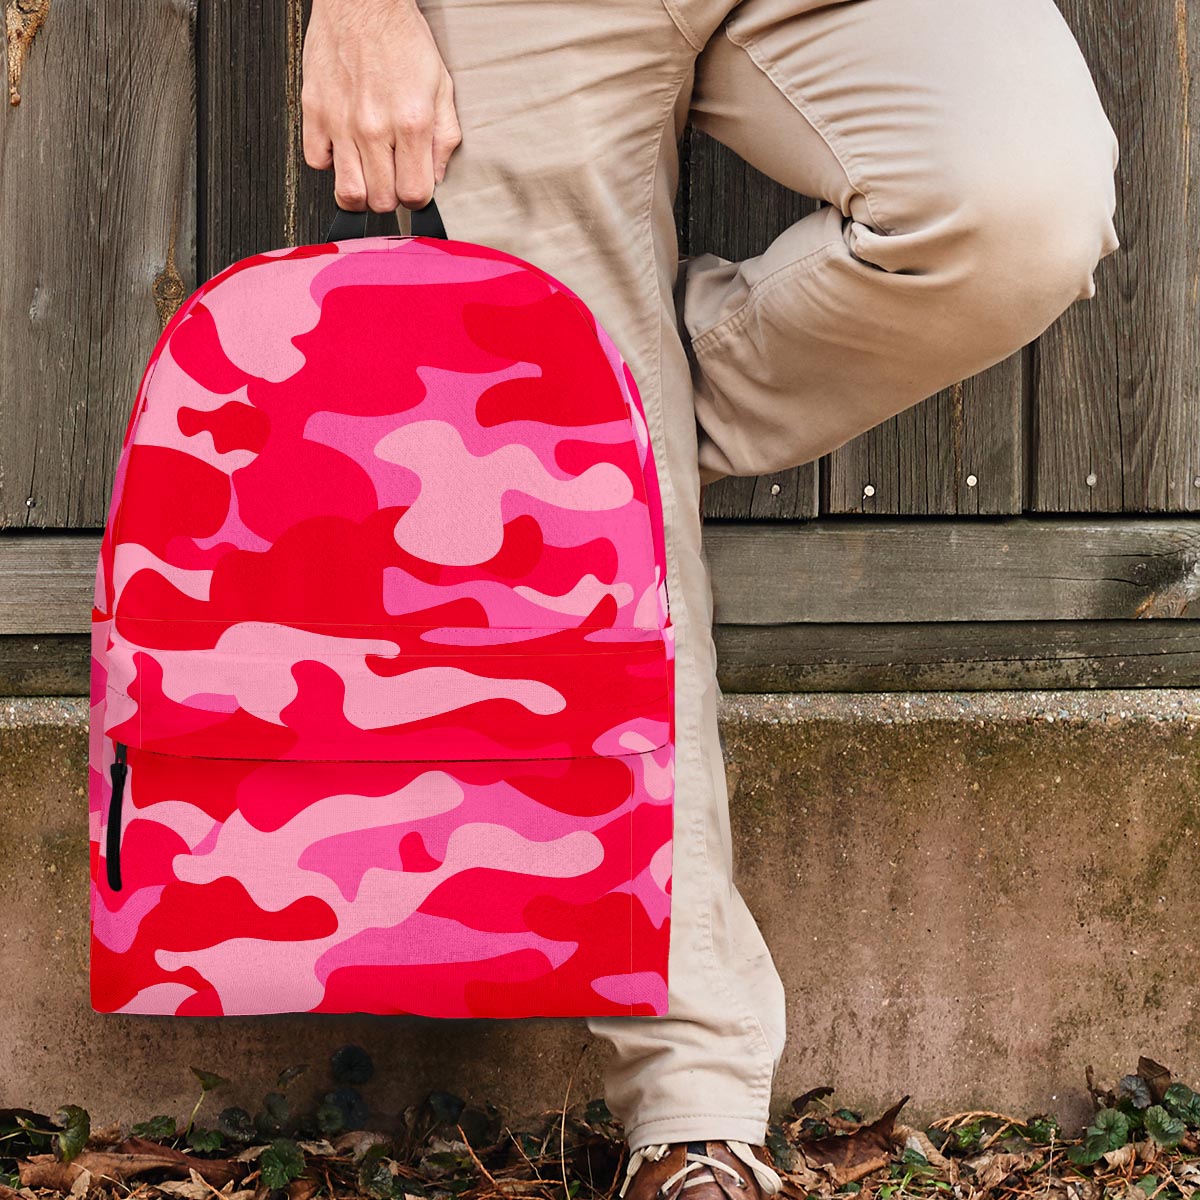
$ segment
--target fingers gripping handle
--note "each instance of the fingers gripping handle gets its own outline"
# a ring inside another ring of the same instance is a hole
[[[328,242],[361,238],[366,236],[368,211],[348,211],[339,206],[329,228],[326,238]],[[435,202],[432,197],[426,205],[410,212],[411,230],[413,235],[434,238],[447,239],[447,234]]]

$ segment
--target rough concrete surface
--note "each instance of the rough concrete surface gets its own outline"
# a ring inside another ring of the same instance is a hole
[[[1146,1052],[1200,1084],[1200,1024],[1195,983],[1199,961],[1200,690],[1134,691],[757,695],[725,696],[722,707],[739,883],[763,927],[790,994],[790,1043],[777,1080],[777,1104],[815,1085],[832,1084],[838,1101],[874,1112],[909,1093],[908,1120],[979,1106],[1013,1112],[1055,1111],[1071,1126],[1089,1113],[1082,1072],[1089,1062],[1103,1078],[1120,1075]],[[381,1068],[368,1096],[383,1118],[438,1086],[517,1114],[561,1103],[573,1070],[572,1097],[598,1096],[605,1052],[578,1021],[439,1022],[397,1018],[283,1017],[211,1020],[101,1016],[91,1012],[87,992],[85,703],[56,699],[0,702],[0,1105],[83,1103],[99,1122],[189,1111],[197,1092],[188,1065],[217,1070],[237,1081],[219,1103],[254,1102],[286,1064],[310,1062],[315,1087],[330,1049],[351,1040],[367,1046]]]

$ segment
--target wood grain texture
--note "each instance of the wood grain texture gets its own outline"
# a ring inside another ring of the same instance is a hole
[[[1193,621],[1080,621],[901,623],[799,623],[780,625],[718,625],[714,632],[718,661],[718,682],[724,692],[901,691],[1090,688],[1185,687],[1200,686],[1200,625]]]
[[[823,514],[980,516],[1020,513],[1023,502],[1023,462],[1024,352],[1017,353],[990,369],[946,389],[886,420],[824,457]]]
[[[0,696],[87,696],[90,690],[89,669],[89,637],[81,635],[0,635]]]
[[[0,105],[0,471],[0,527],[95,528],[103,523],[119,446],[141,374],[161,328],[161,315],[195,286],[195,205],[193,0],[81,0],[52,4],[22,63],[19,105]]]
[[[100,539],[98,534],[40,535],[36,534],[0,535],[0,634],[79,634],[88,632],[89,627]]]
[[[815,523],[705,521],[704,545],[712,577],[715,621],[724,624],[770,625],[803,622],[847,623],[872,622],[1103,620],[1200,616],[1200,521],[1168,518],[1100,521],[1070,518],[1051,520],[1011,517],[965,523],[948,518],[913,522],[847,519]],[[36,536],[0,536],[0,634],[86,633],[98,546],[96,535]]]
[[[1200,522],[1189,520],[1096,520],[1007,517],[964,522],[951,519],[893,522],[862,518],[824,521],[812,524],[705,524],[704,539],[712,577],[715,621],[727,624],[780,624],[794,622],[1028,621],[1192,617],[1200,616]]]
[[[204,119],[199,132],[201,215],[200,268],[206,279],[240,258],[281,247],[321,241],[334,210],[332,173],[315,171],[303,162],[300,61],[310,0],[204,0],[198,45]]]
[[[1074,305],[1038,343],[1031,473],[1031,507],[1042,512],[1175,512],[1200,510],[1200,185],[1200,91],[1196,77],[1200,51],[1200,6],[1185,0],[1060,0],[1060,7],[1080,42],[1119,142],[1117,229],[1122,248],[1102,261],[1096,273],[1097,296]]]
[[[890,691],[1168,687],[1200,687],[1200,625],[1190,621],[1055,621],[1029,622],[872,624],[800,623],[781,625],[718,625],[714,631],[718,660],[718,682],[724,693]],[[88,695],[88,637],[81,635],[0,635],[0,696],[77,696]]]

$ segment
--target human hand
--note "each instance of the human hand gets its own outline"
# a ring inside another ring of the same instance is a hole
[[[310,167],[335,170],[335,199],[341,208],[353,211],[393,212],[399,203],[411,209],[423,207],[432,197],[435,184],[443,179],[449,157],[462,140],[453,98],[453,84],[426,21],[415,0],[314,0],[303,47],[302,113],[304,158]]]

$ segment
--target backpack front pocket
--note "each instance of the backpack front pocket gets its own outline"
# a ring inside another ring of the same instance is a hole
[[[564,660],[550,665],[524,647],[516,670],[515,641],[438,656],[450,680],[469,676],[484,682],[479,693],[442,694],[400,711],[408,720],[371,724],[350,704],[352,669],[331,661],[290,662],[291,692],[276,679],[255,679],[276,668],[248,657],[200,667],[205,683],[187,692],[159,650],[118,645],[108,682],[104,782],[121,746],[127,763],[121,805],[99,805],[122,825],[96,840],[107,848],[94,870],[92,995],[97,1010],[207,1016],[290,1011],[406,1013],[451,1017],[531,1015],[651,1015],[665,1011],[674,762],[662,636],[612,631],[587,641],[582,633],[542,648]],[[563,703],[519,703],[518,677],[561,695]],[[374,667],[386,682],[399,663],[385,655]],[[119,846],[118,890],[107,859]],[[412,672],[433,669],[409,656]]]

